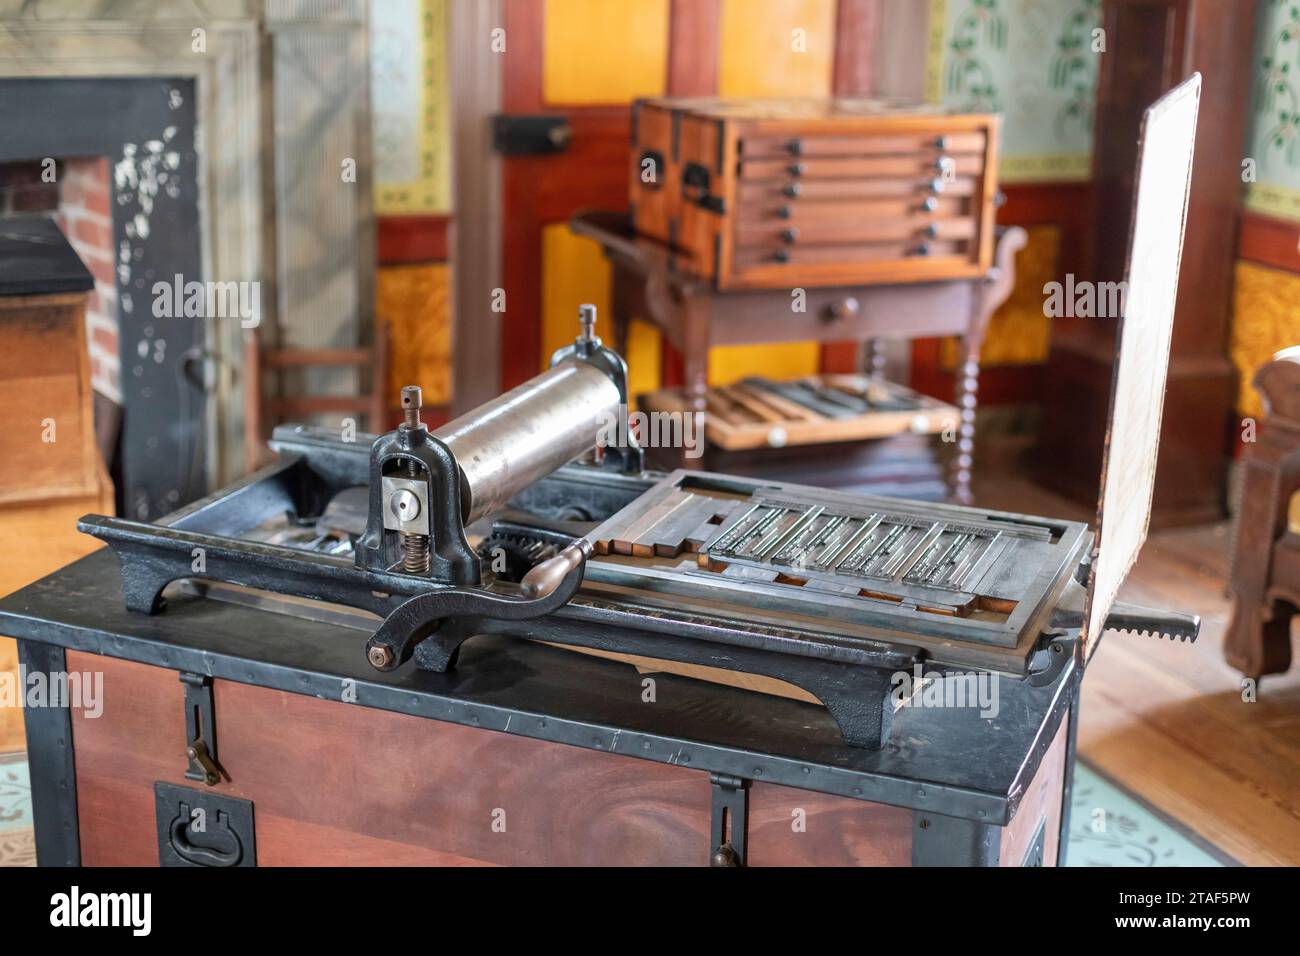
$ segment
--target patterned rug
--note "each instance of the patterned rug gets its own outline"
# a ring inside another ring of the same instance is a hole
[[[1072,867],[1156,867],[1235,866],[1239,864],[1185,826],[1146,802],[1082,760],[1078,760],[1075,767],[1066,865]]]
[[[36,862],[31,811],[31,795],[25,754],[14,754],[0,755],[0,867],[23,866],[34,866]]]
[[[1067,865],[1075,867],[1173,867],[1238,865],[1184,826],[1149,805],[1080,760],[1075,769]],[[35,866],[28,767],[24,754],[0,755],[0,866]]]

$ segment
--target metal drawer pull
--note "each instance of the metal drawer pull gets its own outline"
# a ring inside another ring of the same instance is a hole
[[[924,232],[925,235],[930,238],[936,238],[938,235],[938,227],[936,223],[931,223],[925,227]]]
[[[931,195],[925,199],[921,204],[921,211],[926,212],[934,212],[937,207],[937,199]]]
[[[801,188],[799,183],[791,183],[783,188],[784,195],[790,198],[797,198],[800,194]]]
[[[941,178],[935,178],[930,181],[929,187],[932,192],[937,194],[943,192],[945,188],[945,181]]]
[[[934,161],[934,168],[939,171],[943,172],[953,167],[954,163],[952,157],[945,155],[941,155]]]
[[[927,242],[923,242],[912,250],[912,255],[923,256],[928,256],[931,251],[931,245]]]
[[[947,149],[950,143],[949,137],[946,135],[940,135],[935,139],[934,144],[935,147],[941,150]]]
[[[857,316],[860,311],[860,302],[854,297],[848,297],[831,303],[826,308],[826,321],[836,321]]]

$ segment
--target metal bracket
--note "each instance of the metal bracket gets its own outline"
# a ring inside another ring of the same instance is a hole
[[[1038,644],[1030,656],[1027,680],[1031,686],[1041,687],[1050,685],[1057,679],[1068,663],[1074,659],[1074,649],[1077,642],[1077,631],[1071,632],[1058,628],[1049,628],[1040,634]]]
[[[585,305],[579,308],[584,330],[572,345],[559,348],[552,355],[550,362],[551,367],[571,358],[585,361],[610,378],[619,391],[619,414],[624,420],[620,422],[619,434],[627,436],[626,446],[610,445],[604,449],[606,467],[628,474],[640,474],[644,469],[644,451],[628,428],[626,420],[629,403],[628,374],[627,363],[618,353],[604,347],[601,339],[592,333],[596,319],[595,306]]]
[[[917,867],[939,866],[950,867],[995,867],[999,865],[1001,846],[1002,828],[997,825],[914,809],[912,833],[912,866]]]
[[[746,843],[748,819],[748,780],[732,776],[714,773],[710,775],[712,798],[711,829],[711,850],[710,865],[714,867],[740,867],[746,864]]]
[[[564,115],[515,115],[499,114],[492,117],[493,148],[502,155],[544,155],[561,153],[567,150],[572,136],[572,127]]]
[[[1039,822],[1034,838],[1026,852],[1021,864],[1023,868],[1043,867],[1045,858],[1045,839],[1046,817]]]
[[[225,775],[217,761],[217,750],[212,679],[205,675],[181,671],[179,677],[184,686],[188,768],[184,774],[187,779],[202,781],[209,786],[215,786]]]

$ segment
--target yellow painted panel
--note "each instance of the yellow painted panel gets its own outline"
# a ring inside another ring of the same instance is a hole
[[[756,374],[779,381],[814,374],[819,370],[820,350],[815,342],[797,342],[772,345],[754,345],[715,347],[710,351],[709,380],[710,385],[727,385]]]
[[[1258,368],[1270,360],[1277,351],[1300,343],[1300,275],[1239,260],[1235,268],[1234,312],[1230,348],[1230,354],[1240,373],[1240,389],[1238,409],[1243,416],[1256,417],[1263,415],[1262,403],[1251,383]]]
[[[612,271],[599,246],[594,240],[574,235],[563,222],[544,226],[542,233],[542,340],[541,368],[547,368],[553,351],[573,342],[578,330],[577,307],[585,302],[595,304],[598,311],[597,334],[609,341],[612,335],[611,289]],[[629,327],[625,358],[629,367],[629,394],[634,400],[636,395],[656,390],[660,385],[661,365],[661,339],[659,331],[652,325],[634,318]]]
[[[546,0],[543,33],[543,100],[550,105],[578,105],[626,103],[640,96],[664,94],[667,73],[669,0]]]
[[[628,336],[627,359],[629,366],[629,391],[631,408],[637,407],[636,397],[657,390],[661,381],[661,359],[662,355],[661,334],[657,328],[648,322],[633,318],[630,324]]]
[[[380,266],[376,274],[376,313],[378,321],[389,324],[394,345],[390,350],[390,369],[388,395],[395,396],[403,385],[418,384],[423,389],[425,405],[447,405],[452,399],[450,276],[449,266],[443,262],[414,265]]]
[[[721,11],[721,47],[719,53],[719,94],[733,97],[766,97],[825,96],[831,93],[835,0],[723,0]],[[792,343],[775,345],[717,347],[710,352],[710,385],[726,385],[754,374],[786,379],[815,373],[819,366],[819,349],[815,343]]]
[[[825,96],[831,93],[834,38],[835,0],[723,0],[721,11],[721,43],[719,66],[719,95],[733,97],[790,96]]]
[[[988,366],[1041,364],[1047,362],[1051,333],[1051,321],[1044,313],[1044,285],[1056,280],[1060,241],[1060,227],[1044,225],[1027,227],[1028,243],[1017,255],[1015,265],[1015,284],[1008,300],[992,315],[981,353],[981,363]],[[959,354],[959,344],[956,338],[944,339],[941,355],[943,367],[950,369],[955,368]]]
[[[578,332],[578,306],[589,302],[597,307],[597,334],[607,337],[610,320],[611,282],[612,269],[595,240],[574,235],[564,222],[545,225],[542,230],[541,350],[539,371],[549,367],[550,356],[558,348],[572,344]]]

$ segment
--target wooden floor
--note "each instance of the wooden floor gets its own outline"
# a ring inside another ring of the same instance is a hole
[[[1223,662],[1222,641],[1230,606],[1224,594],[1229,559],[1229,524],[1153,532],[1120,596],[1126,601],[1201,614],[1201,636],[1195,644],[1107,633],[1084,679],[1079,741],[1080,753],[1102,770],[1239,861],[1249,865],[1300,865],[1300,665],[1287,674],[1262,679],[1256,703],[1242,702],[1241,675]],[[980,506],[1093,522],[1096,515],[1023,479],[985,472],[976,489]]]

